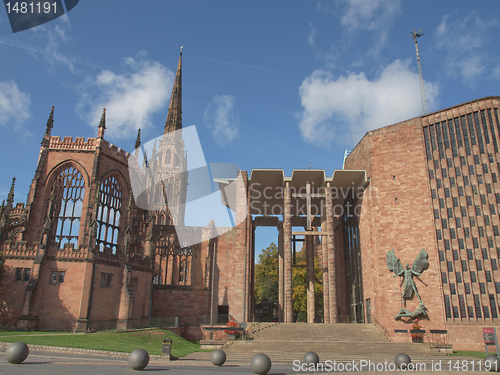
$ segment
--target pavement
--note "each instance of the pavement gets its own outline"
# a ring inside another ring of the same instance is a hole
[[[414,367],[404,371],[396,370],[393,364],[393,359],[385,361],[376,361],[355,359],[351,361],[345,360],[337,362],[333,359],[322,362],[317,369],[302,363],[300,358],[288,363],[274,363],[268,375],[295,374],[314,374],[345,373],[369,375],[367,374],[405,374],[409,372],[421,374],[434,374],[485,373],[484,362],[471,358],[446,357],[438,360],[435,359],[413,363]],[[5,349],[1,349],[0,354],[0,374],[39,375],[60,375],[76,374],[81,375],[100,374],[127,374],[138,373],[128,365],[127,358],[100,355],[65,353],[35,350],[31,350],[27,359],[21,364],[9,364],[5,358]],[[209,353],[205,353],[208,358],[190,359],[182,359],[171,361],[156,359],[150,360],[149,364],[143,371],[154,374],[165,373],[166,375],[203,374],[254,374],[248,362],[228,361],[222,366],[218,367],[211,364],[209,360]]]

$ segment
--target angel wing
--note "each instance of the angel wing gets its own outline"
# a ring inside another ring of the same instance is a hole
[[[404,270],[404,268],[402,264],[399,259],[395,256],[394,251],[393,249],[386,253],[387,262],[387,266],[389,270],[397,274]]]
[[[413,263],[411,268],[413,272],[421,273],[426,270],[428,269],[429,265],[428,259],[428,255],[425,249],[422,249],[421,251]]]

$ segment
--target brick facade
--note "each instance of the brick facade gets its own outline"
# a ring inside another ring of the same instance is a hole
[[[422,330],[448,329],[450,341],[456,349],[483,350],[481,327],[486,326],[498,326],[498,298],[496,284],[500,278],[498,271],[498,213],[496,195],[500,190],[496,176],[499,172],[497,160],[499,156],[497,143],[500,138],[498,118],[499,97],[478,100],[393,125],[367,133],[347,158],[345,167],[349,169],[365,169],[370,182],[362,201],[363,212],[360,221],[364,298],[370,300],[372,315],[397,339],[394,329],[411,329],[411,320],[397,320],[393,318],[401,306],[401,281],[393,277],[386,265],[386,252],[393,249],[402,262],[411,264],[422,248],[429,254],[429,269],[415,281],[429,316],[421,321]],[[418,300],[414,297],[407,307],[411,312],[418,306]],[[480,305],[475,306],[476,295],[480,297]]]

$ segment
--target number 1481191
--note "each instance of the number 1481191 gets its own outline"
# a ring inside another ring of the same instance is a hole
[[[52,3],[48,2],[35,2],[9,2],[5,3],[6,8],[8,13],[23,14],[37,14],[46,13],[44,14],[53,13],[57,13],[57,2]]]
[[[449,371],[454,371],[458,372],[463,371],[498,371],[498,362],[494,361],[487,360],[483,361],[479,360],[458,360],[454,361],[450,360],[446,362]]]

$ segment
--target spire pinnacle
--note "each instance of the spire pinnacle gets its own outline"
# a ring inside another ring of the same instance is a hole
[[[103,108],[103,110],[100,121],[99,128],[104,128],[105,130],[106,126],[106,108]]]
[[[137,137],[135,142],[135,146],[134,149],[138,149],[141,145],[141,138],[140,140],[141,129],[138,129],[138,132]]]
[[[14,177],[12,181],[11,187],[7,197],[7,204],[6,206],[9,211],[12,208],[14,199],[14,191],[16,178]]]
[[[143,168],[147,168],[148,166],[148,160],[147,153],[147,149],[145,149],[144,155]]]
[[[49,136],[50,136],[54,121],[53,119],[54,113],[54,106],[52,106],[51,111],[49,117],[47,121],[45,134]]]
[[[177,130],[182,129],[182,51],[183,47],[181,47],[179,60],[175,79],[173,87],[166,121],[164,129],[164,134]]]
[[[103,108],[103,110],[98,128],[98,138],[103,138],[106,127],[106,108]]]

